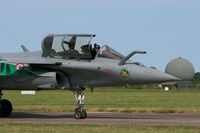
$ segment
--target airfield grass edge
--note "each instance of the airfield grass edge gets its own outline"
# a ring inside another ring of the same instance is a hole
[[[119,88],[113,89],[115,88],[104,89],[98,88],[100,89],[95,89],[94,93],[92,93],[87,89],[85,93],[86,97],[85,107],[88,112],[113,112],[136,113],[191,113],[200,114],[200,90],[170,90],[168,93],[163,90],[157,89],[131,89]],[[51,91],[46,91],[36,92],[36,95],[21,95],[19,91],[4,91],[4,98],[9,99],[13,104],[14,111],[21,111],[44,112],[74,112],[76,105],[75,99],[72,92],[70,91],[56,90]]]
[[[199,133],[200,131],[200,127],[179,126],[103,126],[83,125],[76,125],[56,124],[40,124],[34,123],[36,124],[28,123],[0,123],[0,133],[5,133],[9,132],[16,133],[27,133],[44,132],[55,132],[53,133],[68,132],[91,133],[95,132],[96,133],[100,133],[105,132],[103,133],[108,133],[112,132],[113,133],[117,132],[118,133],[122,133],[126,132],[127,133],[131,132],[144,133],[166,133],[170,132],[177,133],[181,132],[182,133],[189,133],[187,132],[194,133]]]

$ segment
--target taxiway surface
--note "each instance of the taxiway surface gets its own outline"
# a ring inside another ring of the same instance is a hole
[[[0,123],[8,122],[17,123],[29,123],[50,124],[58,124],[79,125],[149,125],[158,126],[162,125],[175,126],[199,126],[200,128],[200,114],[144,114],[124,113],[88,113],[88,117],[87,119],[79,120],[74,119],[73,113],[62,113],[58,112],[50,113],[44,112],[40,113],[34,112],[13,112],[11,116],[8,118],[0,118]]]

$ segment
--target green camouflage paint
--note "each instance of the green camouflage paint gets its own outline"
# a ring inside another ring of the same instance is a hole
[[[24,76],[28,74],[26,70],[25,72],[25,68],[21,71],[17,71],[16,68],[16,64],[10,64],[1,62],[0,65],[0,76],[8,76],[12,75],[19,76],[19,75]]]

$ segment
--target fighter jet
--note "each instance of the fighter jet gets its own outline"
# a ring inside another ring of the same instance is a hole
[[[85,88],[119,86],[145,84],[151,84],[160,83],[179,80],[179,79],[175,77],[157,70],[132,61],[129,59],[136,54],[145,54],[145,51],[133,51],[126,56],[124,56],[110,47],[106,45],[101,46],[97,44],[93,44],[92,39],[96,36],[93,34],[50,34],[44,38],[41,45],[43,50],[32,52],[22,45],[23,52],[17,53],[5,53],[0,54],[0,117],[8,117],[12,112],[12,103],[6,99],[2,99],[2,90],[46,90],[59,89],[70,90],[74,92],[75,97],[77,104],[74,115],[75,119],[84,119],[87,117],[87,113],[84,107],[84,92]]]

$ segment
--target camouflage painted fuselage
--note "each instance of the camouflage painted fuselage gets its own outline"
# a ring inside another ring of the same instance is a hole
[[[41,52],[27,52],[25,53],[1,54],[0,73],[0,89],[17,89],[21,90],[44,89],[60,89],[58,88],[67,89],[72,89],[78,87],[86,87],[109,86],[123,86],[129,84],[133,85],[138,84],[158,83],[170,81],[177,80],[177,78],[154,69],[132,63],[128,63],[124,65],[118,65],[120,60],[102,58],[98,57],[93,60],[78,60],[47,58],[41,57]],[[17,64],[24,64],[24,68],[20,71],[16,70]]]

